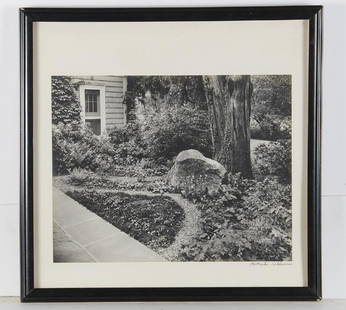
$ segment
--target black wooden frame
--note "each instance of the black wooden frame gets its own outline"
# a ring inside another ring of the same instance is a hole
[[[281,7],[226,7],[192,8],[26,8],[20,9],[21,114],[20,225],[21,249],[21,301],[26,302],[73,301],[237,301],[241,300],[252,301],[262,301],[267,300],[276,301],[293,300],[300,301],[317,300],[321,299],[321,252],[320,185],[321,127],[321,67],[322,45],[322,6],[283,6]],[[291,20],[294,19],[304,19],[309,20],[309,70],[308,93],[309,101],[308,124],[308,261],[308,287],[252,287],[174,288],[50,288],[39,289],[34,287],[34,248],[33,183],[33,44],[33,23],[43,21],[116,21],[215,21],[238,20]]]

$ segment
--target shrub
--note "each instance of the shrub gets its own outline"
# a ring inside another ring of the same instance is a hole
[[[53,127],[53,134],[52,138],[53,150],[53,174],[66,174],[71,172],[75,168],[80,168],[95,171],[108,171],[113,163],[115,152],[110,142],[108,137],[103,136],[99,137],[95,136],[90,129],[87,128],[77,127],[72,124],[65,124],[61,123]]]
[[[93,173],[92,173],[88,170],[83,169],[79,168],[74,168],[76,169],[73,169],[69,177],[69,182],[70,184],[78,186],[86,183],[91,181],[93,178]]]
[[[277,260],[285,260],[291,258],[291,227],[292,223],[291,202],[291,187],[288,185],[283,185],[272,179],[265,178],[262,182],[257,182],[254,186],[249,189],[243,199],[242,208],[242,212],[239,216],[240,223],[247,226],[246,240],[250,242],[252,252],[247,255],[256,255],[257,259],[270,261]]]
[[[211,139],[206,112],[192,107],[188,105],[179,105],[167,106],[163,104],[163,108],[157,110],[148,108],[145,113],[147,113],[143,128],[143,137],[148,149],[148,156],[160,161],[165,162],[175,156],[180,152],[187,149],[197,149],[206,156],[211,156]]]
[[[146,156],[146,149],[143,145],[143,143],[137,142],[134,140],[130,140],[130,141],[122,143],[116,146],[114,146],[116,156],[119,160],[118,162],[123,164],[126,165],[133,165],[135,164],[144,157]]]
[[[280,229],[287,230],[291,228],[291,186],[281,184],[274,179],[266,178],[260,182],[255,182],[253,186],[248,189],[243,199],[243,211],[241,216],[248,220],[252,220],[261,214],[270,215],[270,220],[272,225],[276,225],[280,227]]]
[[[142,138],[142,134],[139,125],[136,123],[128,123],[125,127],[119,128],[114,127],[109,133],[110,141],[113,146],[115,153],[116,163],[124,165],[134,165],[138,163],[142,158],[146,156],[146,146]]]
[[[201,213],[201,234],[182,249],[181,256],[187,260],[194,260],[198,261],[207,260],[213,261],[218,260],[245,261],[263,260],[264,261],[287,260],[291,259],[291,191],[290,186],[281,184],[274,179],[266,179],[261,182],[250,181],[236,176],[233,184],[223,185],[219,196],[212,199],[206,196],[201,197],[197,203]]]
[[[281,139],[291,139],[291,118],[287,117],[285,119],[284,117],[280,123],[280,135]]]
[[[263,177],[268,176],[277,176],[282,183],[289,183],[291,179],[291,140],[278,140],[278,141],[260,145],[255,149],[254,153],[255,157],[254,164],[254,172],[259,175]]]
[[[158,179],[154,180],[148,184],[147,183],[146,190],[150,191],[154,193],[161,193],[159,194],[168,193],[173,193],[175,192],[175,188],[169,184],[169,183],[166,178],[161,178],[163,179]]]
[[[278,115],[274,115],[266,113],[258,112],[252,116],[251,125],[251,138],[256,139],[270,140],[274,141],[280,139],[287,139],[291,137],[291,117],[282,117]]]
[[[143,158],[140,162],[140,167],[144,169],[153,168],[157,167],[156,166],[156,163],[153,161],[149,159]]]
[[[109,132],[109,134],[110,140],[112,144],[117,145],[134,140],[136,141],[141,140],[140,133],[140,129],[138,124],[136,123],[130,122],[132,123],[127,123],[124,127],[118,128],[114,126]]]

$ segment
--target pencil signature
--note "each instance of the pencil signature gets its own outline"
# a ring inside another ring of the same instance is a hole
[[[292,262],[251,262],[250,265],[255,266],[288,266],[292,265]]]

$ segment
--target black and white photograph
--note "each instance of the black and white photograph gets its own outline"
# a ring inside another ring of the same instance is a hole
[[[322,35],[323,7],[313,6],[165,7],[111,7],[21,8],[20,13],[20,247],[21,302],[114,302],[290,301],[316,301],[321,299],[321,223],[336,220],[321,218],[322,187],[321,168]]]
[[[232,261],[241,262],[264,261],[292,261],[291,168],[291,75],[259,75],[131,76],[72,76],[51,76],[53,185],[53,228],[54,262],[183,262]]]

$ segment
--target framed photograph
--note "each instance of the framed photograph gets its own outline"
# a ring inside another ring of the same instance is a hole
[[[320,153],[322,6],[295,6],[289,7],[124,8],[24,8],[20,10],[21,44],[21,297],[23,302],[76,301],[248,301],[321,300]]]

